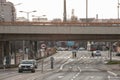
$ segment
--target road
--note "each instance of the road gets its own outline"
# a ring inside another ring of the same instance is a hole
[[[51,56],[54,57],[54,67],[55,68],[51,69],[50,63],[50,57],[44,59],[43,64],[43,69],[42,66],[42,61],[39,61],[39,65],[38,68],[35,73],[28,72],[18,73],[17,68],[14,69],[0,70],[0,80],[120,80],[120,77],[115,76],[114,74],[107,71],[101,69],[101,66],[105,65],[105,62],[108,58],[107,54],[102,53],[102,56],[98,57],[91,57],[91,56],[90,52],[86,51],[79,51],[77,52],[77,56],[76,58],[72,58],[72,52],[70,51],[58,51],[55,55]]]

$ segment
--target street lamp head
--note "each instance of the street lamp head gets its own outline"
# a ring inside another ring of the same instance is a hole
[[[27,13],[38,12],[36,10],[28,12],[24,11],[18,11],[21,12]]]
[[[22,12],[24,11],[20,11],[18,12]]]
[[[21,3],[19,3],[17,4],[13,5],[16,6],[23,4]]]
[[[45,17],[47,15],[41,15]]]
[[[29,22],[29,14],[33,12],[37,12],[38,11],[34,10],[29,12],[23,11],[18,11],[20,12],[28,14],[27,15],[27,19]]]
[[[38,12],[35,10],[33,11],[31,12]]]

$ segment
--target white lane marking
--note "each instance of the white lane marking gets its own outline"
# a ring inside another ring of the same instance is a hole
[[[81,73],[79,71],[76,75],[71,78],[71,80],[73,80],[77,77],[79,77],[77,76]]]
[[[60,66],[60,70],[62,70],[64,66],[65,65],[69,63],[70,62],[74,61],[74,59],[68,59],[68,61],[67,61]]]
[[[60,66],[60,70],[62,70],[64,65],[70,62],[68,61],[64,63]]]
[[[110,71],[106,71],[110,74],[111,74],[116,77],[118,75],[115,73]]]
[[[110,79],[110,76],[108,76],[108,79]]]
[[[58,76],[59,79],[63,78],[65,76]]]
[[[90,76],[90,78],[94,78],[94,76]]]
[[[80,72],[79,72],[74,76],[72,76],[74,77],[70,79],[73,80],[77,77],[78,77],[78,76],[81,72],[81,68],[79,66],[78,68]]]
[[[120,80],[120,77],[114,77],[108,76],[108,80],[119,79]]]
[[[78,67],[79,71],[81,72],[82,71],[80,67]],[[79,74],[80,74],[80,73],[79,72]]]

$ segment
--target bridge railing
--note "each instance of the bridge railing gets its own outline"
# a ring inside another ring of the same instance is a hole
[[[51,25],[62,26],[66,25],[65,26],[69,25],[67,26],[99,26],[97,27],[102,26],[120,26],[120,22],[87,22],[89,23],[83,22],[0,22],[0,25],[3,25],[1,26],[6,25],[12,25],[10,26],[17,25],[18,26],[27,25],[31,26],[36,25],[45,25],[46,27],[46,25],[50,26]]]

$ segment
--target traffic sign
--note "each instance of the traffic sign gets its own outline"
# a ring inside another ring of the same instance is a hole
[[[46,48],[46,44],[41,44],[41,48],[44,48],[42,49]]]

